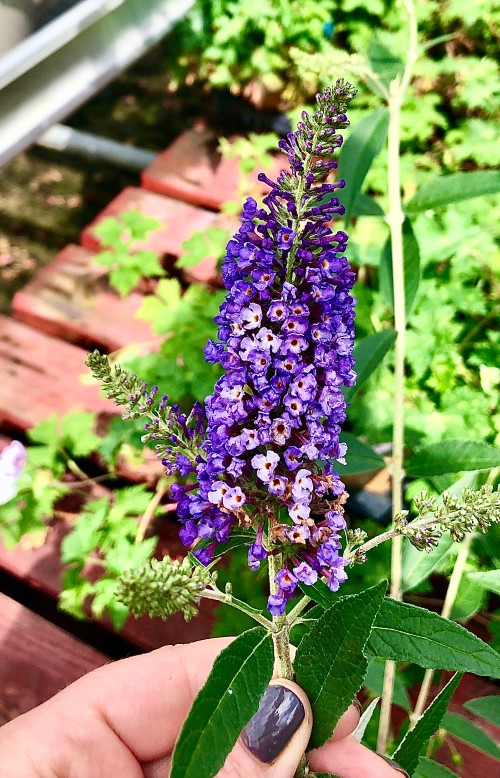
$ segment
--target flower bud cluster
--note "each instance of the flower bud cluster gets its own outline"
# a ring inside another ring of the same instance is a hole
[[[153,618],[158,616],[164,620],[178,611],[183,613],[186,621],[197,614],[197,606],[202,590],[213,582],[213,573],[202,567],[194,567],[188,557],[181,561],[175,560],[166,557],[162,560],[152,559],[140,568],[128,570],[121,575],[117,587],[117,598],[130,609],[134,616],[139,617],[147,613]]]
[[[257,534],[249,552],[249,563],[253,570],[271,553],[283,553],[285,562],[275,578],[277,589],[267,603],[272,614],[281,615],[299,583],[313,584],[322,573],[334,592],[346,577],[345,560],[340,554],[340,533],[345,527],[343,515],[344,488],[335,469],[335,460],[343,464],[346,446],[339,442],[340,425],[345,419],[346,404],[340,387],[355,384],[353,352],[355,299],[349,294],[355,278],[344,255],[348,235],[329,226],[333,216],[345,212],[333,192],[345,182],[326,183],[327,175],[338,165],[332,156],[343,142],[338,130],[349,125],[344,111],[354,92],[349,84],[341,82],[318,97],[318,110],[310,116],[305,111],[296,131],[279,145],[287,153],[291,172],[282,172],[276,182],[260,176],[271,188],[261,209],[251,197],[244,204],[240,230],[228,244],[222,272],[228,293],[215,320],[218,325],[218,342],[210,341],[205,349],[206,361],[221,364],[225,372],[206,401],[207,435],[203,456],[197,464],[198,493],[188,494],[178,486],[179,515],[183,524],[181,535],[187,545],[200,537],[212,541],[196,555],[207,564],[218,542],[227,540],[234,525],[253,526]]]
[[[122,419],[134,419],[146,417],[150,420],[145,424],[145,434],[141,440],[154,442],[156,453],[168,473],[178,472],[184,477],[195,471],[197,462],[202,453],[202,447],[205,436],[205,413],[200,403],[195,403],[189,417],[182,413],[177,405],[169,405],[167,395],[158,396],[158,386],[148,387],[147,383],[141,380],[119,365],[111,367],[108,357],[100,354],[96,349],[88,358],[86,363],[91,369],[94,377],[99,380],[106,395],[118,405],[126,406],[127,411],[122,415]]]

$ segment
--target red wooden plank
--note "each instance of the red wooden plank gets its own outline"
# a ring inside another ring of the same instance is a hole
[[[215,134],[199,122],[181,135],[143,171],[141,178],[143,187],[184,201],[215,210],[219,210],[224,203],[238,198],[241,176],[237,159],[222,158],[217,150],[218,142]],[[286,156],[280,155],[275,158],[271,171],[267,171],[274,181],[280,170],[288,167]],[[268,187],[257,181],[258,170],[247,176],[252,186],[259,194],[268,191]]]
[[[164,226],[160,229],[151,233],[147,241],[137,243],[136,249],[146,248],[162,254],[177,256],[181,253],[181,247],[183,242],[192,236],[194,230],[203,230],[217,223],[217,215],[209,211],[139,188],[127,187],[83,230],[81,237],[81,244],[93,252],[100,248],[100,239],[93,233],[93,229],[103,218],[116,216],[129,210],[138,210],[148,216],[158,219]]]
[[[0,422],[25,430],[54,413],[62,414],[71,410],[116,413],[114,404],[101,396],[97,383],[87,384],[82,382],[82,376],[88,377],[89,372],[85,364],[88,352],[75,346],[56,339],[5,316],[0,316]]]
[[[0,567],[14,577],[22,580],[31,587],[53,598],[57,598],[61,588],[61,581],[64,567],[60,559],[60,543],[71,527],[71,522],[58,520],[51,528],[44,544],[37,548],[29,548],[29,537],[26,544],[21,543],[12,551],[8,551],[0,541]],[[209,637],[213,626],[213,611],[216,604],[204,600],[200,609],[200,614],[187,623],[181,614],[176,614],[164,622],[159,619],[153,620],[146,616],[139,619],[130,616],[120,634],[142,650],[151,650],[166,644],[187,643]],[[159,522],[157,531],[161,533],[158,555],[162,557],[167,554],[173,558],[183,557],[187,552],[178,536],[178,523],[166,517]],[[113,631],[109,618],[105,617],[101,623]],[[89,575],[95,572],[89,569]]]
[[[98,345],[111,352],[134,343],[155,341],[150,324],[134,317],[143,300],[141,293],[132,291],[124,300],[108,286],[104,269],[91,262],[92,253],[82,247],[70,244],[59,253],[54,260],[38,272],[33,279],[14,296],[12,310],[15,318],[46,333],[89,348]]]
[[[95,650],[4,595],[0,593],[0,725],[40,704],[92,669],[106,664],[109,660],[107,656]]]

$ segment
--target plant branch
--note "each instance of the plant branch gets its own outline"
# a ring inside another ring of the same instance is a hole
[[[409,43],[407,60],[401,82],[398,77],[391,82],[389,90],[388,173],[389,212],[387,218],[390,230],[393,274],[394,304],[394,324],[397,335],[395,347],[394,404],[392,482],[392,500],[393,518],[402,510],[404,435],[405,352],[406,317],[403,243],[402,229],[404,218],[401,196],[400,165],[400,112],[418,54],[418,34],[416,14],[413,0],[405,0],[409,24]],[[385,753],[389,733],[395,670],[395,662],[387,662],[385,670],[377,748],[380,753]],[[391,553],[391,572],[390,595],[397,600],[402,600],[401,582],[402,578],[402,540],[399,535],[393,537]]]
[[[279,677],[292,680],[294,675],[290,653],[290,647],[289,638],[290,626],[287,619],[287,616],[284,614],[280,616],[273,616],[273,624],[274,628],[273,635],[275,662]],[[271,594],[276,594],[278,589],[275,579],[278,572],[283,566],[283,559],[282,554],[278,553],[275,554],[271,553],[268,557],[268,566],[269,582]]]
[[[212,589],[204,589],[201,591],[200,596],[206,599],[214,600],[233,607],[248,615],[262,626],[269,630],[274,636],[275,628],[272,622],[260,613],[251,608],[245,606],[247,605],[241,601],[233,599],[232,595],[228,593],[225,593],[216,588]]]
[[[449,619],[454,605],[469,553],[474,536],[474,533],[470,533],[465,538],[461,544],[455,565],[450,579],[441,614],[443,618]],[[432,669],[426,670],[414,710],[410,717],[410,728],[414,727],[421,716],[424,710],[432,681],[433,673]]]
[[[142,517],[135,538],[135,542],[138,543],[143,541],[148,527],[161,500],[168,490],[169,486],[167,479],[165,477],[161,477],[158,481],[155,492]]]
[[[306,595],[304,595],[289,613],[287,617],[288,625],[293,626],[299,616],[305,608],[312,600]]]

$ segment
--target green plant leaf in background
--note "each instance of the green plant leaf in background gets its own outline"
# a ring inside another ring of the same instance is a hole
[[[387,86],[397,75],[402,73],[404,69],[404,65],[402,61],[385,46],[380,40],[376,31],[371,38],[368,50],[368,61],[373,72],[377,74],[382,82]]]
[[[457,593],[450,615],[451,621],[460,621],[464,622],[471,618],[476,613],[482,609],[486,595],[485,590],[470,579],[467,575],[463,575]]]
[[[477,585],[482,588],[495,593],[495,594],[500,595],[500,570],[499,569],[483,572],[476,572],[468,573],[467,577]]]
[[[311,703],[314,719],[311,742],[313,748],[323,745],[329,738],[340,717],[352,702],[363,681],[367,667],[367,661],[363,654],[363,648],[388,585],[385,581],[358,594],[339,599],[314,625],[299,644],[294,664],[297,682],[305,691]]]
[[[453,543],[449,533],[445,533],[441,538],[438,545],[429,552],[422,553],[407,541],[404,542],[403,551],[403,578],[402,585],[403,591],[411,590],[427,578],[448,552]],[[462,477],[448,488],[449,493],[459,496],[464,488],[479,489],[483,481],[482,474],[477,471],[465,473]],[[436,503],[442,502],[441,496]]]
[[[420,187],[415,196],[403,206],[406,213],[411,214],[432,209],[440,208],[459,201],[476,197],[493,194],[500,192],[500,172],[492,169],[487,171],[460,172],[447,176],[439,177]]]
[[[345,220],[347,224],[351,217],[354,203],[373,160],[379,153],[384,145],[388,130],[389,116],[387,109],[380,108],[365,116],[350,133],[341,150],[338,159],[340,172],[349,171],[349,176],[346,176],[346,184],[344,189],[340,191],[339,198],[345,209]]]
[[[264,628],[257,627],[242,634],[220,653],[205,684],[196,697],[178,738],[173,755],[171,778],[213,778],[222,767],[242,730],[257,710],[261,698],[271,678],[273,669],[273,654],[272,637]]]
[[[415,770],[418,764],[421,749],[426,742],[437,730],[445,713],[449,703],[462,677],[461,673],[456,673],[428,707],[413,729],[408,732],[394,753],[394,758],[411,776]]]
[[[351,217],[358,216],[384,216],[384,211],[373,198],[363,193],[359,192],[354,201],[351,212]]]
[[[486,696],[470,700],[464,703],[464,707],[475,714],[496,725],[496,726],[500,726],[500,696]]]
[[[373,658],[369,660],[367,672],[363,683],[364,687],[378,695],[382,696],[385,667],[385,661],[379,659]],[[394,683],[393,702],[405,710],[410,710],[410,704],[407,692],[401,674],[396,673]]]
[[[392,329],[384,329],[365,338],[358,342],[354,349],[353,353],[356,363],[357,381],[355,387],[346,387],[343,391],[346,402],[351,402],[353,397],[363,384],[378,366],[395,341],[396,337],[396,332]]]
[[[403,246],[404,268],[405,302],[406,316],[409,316],[417,293],[420,281],[420,249],[409,218],[403,221]],[[391,309],[394,310],[394,300],[393,277],[391,242],[389,237],[382,251],[379,269],[379,288],[383,297]]]
[[[500,448],[482,441],[474,440],[443,440],[424,447],[415,452],[408,460],[405,467],[406,472],[410,477],[419,476],[427,477],[465,471],[489,469],[500,465]]]
[[[182,253],[175,263],[176,267],[182,269],[187,269],[193,267],[207,257],[212,257],[220,261],[224,255],[226,246],[230,236],[229,230],[219,227],[210,227],[203,231],[195,231],[191,237],[182,244]]]
[[[381,469],[385,466],[384,461],[380,455],[374,451],[372,447],[367,445],[348,433],[342,433],[339,441],[347,443],[348,449],[346,456],[346,465],[338,464],[338,469],[340,476],[368,472]]]
[[[500,759],[500,749],[494,741],[481,729],[477,725],[456,713],[448,712],[443,717],[441,725],[446,730],[455,737],[489,755],[496,759]]]
[[[454,671],[472,672],[483,676],[500,677],[500,654],[484,642],[461,626],[425,609],[406,603],[399,602],[387,597],[382,603],[364,651],[372,656],[398,661],[413,662],[421,667]]]
[[[442,765],[433,760],[423,757],[419,759],[417,770],[414,774],[414,778],[457,778],[457,775]]]

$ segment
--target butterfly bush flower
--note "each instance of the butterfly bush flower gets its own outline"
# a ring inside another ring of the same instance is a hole
[[[233,527],[255,528],[257,536],[249,551],[249,565],[254,570],[271,554],[279,553],[283,563],[275,578],[276,591],[268,599],[270,613],[281,615],[299,583],[313,584],[322,574],[334,592],[346,578],[345,561],[341,555],[340,533],[345,527],[343,516],[344,487],[336,470],[336,462],[344,463],[345,445],[339,442],[340,425],[345,419],[345,402],[341,387],[354,385],[353,328],[355,300],[350,293],[355,278],[346,258],[347,233],[332,227],[332,220],[345,211],[333,193],[344,186],[344,181],[329,182],[330,174],[338,165],[333,156],[344,140],[338,131],[348,126],[345,110],[354,93],[350,85],[341,81],[317,97],[318,109],[311,116],[304,112],[297,130],[279,144],[287,155],[291,171],[282,171],[275,183],[262,174],[258,177],[271,188],[260,209],[252,197],[244,205],[240,228],[227,247],[221,274],[228,293],[217,317],[218,341],[209,341],[205,350],[206,362],[220,363],[225,372],[206,401],[206,438],[195,461],[198,492],[177,486],[183,541],[188,545],[201,537],[212,542],[195,553],[202,562],[208,561],[219,543],[228,540]]]
[[[25,447],[18,441],[13,441],[0,453],[0,506],[14,498],[17,492],[17,481],[27,462],[27,457]]]

